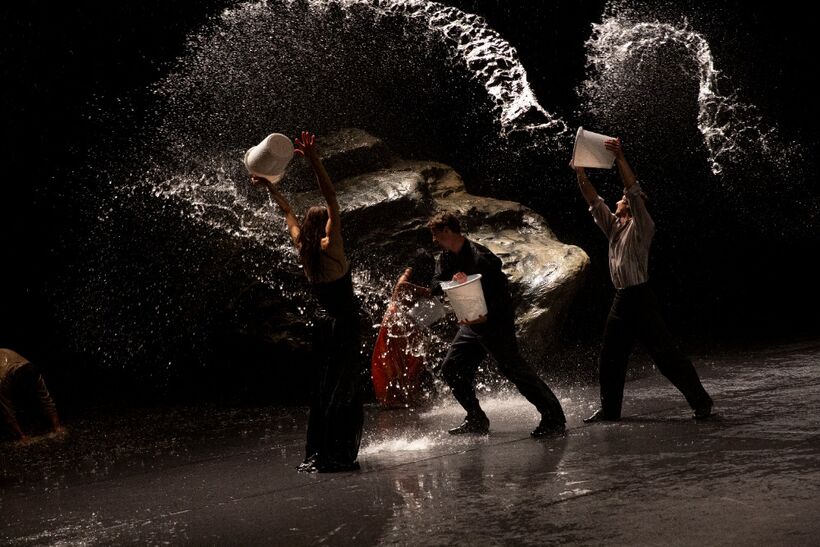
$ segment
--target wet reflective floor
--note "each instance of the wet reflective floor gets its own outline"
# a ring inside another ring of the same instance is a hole
[[[443,431],[461,421],[462,413],[449,399],[421,412],[368,410],[359,473],[300,475],[293,470],[302,458],[306,409],[146,408],[69,422],[69,437],[45,439],[29,446],[7,445],[0,448],[0,541],[12,545],[178,544],[365,545],[392,544],[432,545],[657,544],[694,545],[817,545],[820,525],[820,343],[803,343],[761,351],[702,356],[694,361],[716,403],[717,417],[695,423],[682,397],[657,373],[627,384],[623,422],[586,425],[580,420],[596,407],[597,387],[554,387],[568,415],[568,433],[559,439],[533,440],[528,435],[539,419],[535,410],[516,393],[481,397],[492,426],[490,436],[453,438]]]

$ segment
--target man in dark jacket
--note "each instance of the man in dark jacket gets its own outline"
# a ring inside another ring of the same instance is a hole
[[[552,391],[521,356],[515,335],[514,310],[506,276],[502,270],[501,260],[487,248],[462,236],[459,219],[450,212],[443,212],[434,216],[428,223],[434,242],[444,250],[437,258],[435,275],[429,293],[434,295],[442,293],[441,283],[447,281],[465,282],[468,275],[481,274],[481,282],[488,313],[474,321],[462,321],[442,366],[442,374],[457,400],[467,410],[467,416],[461,425],[450,430],[451,434],[488,433],[489,421],[479,404],[473,385],[478,366],[487,354],[493,357],[500,371],[541,413],[541,421],[531,435],[537,437],[564,433],[566,420],[560,404]]]

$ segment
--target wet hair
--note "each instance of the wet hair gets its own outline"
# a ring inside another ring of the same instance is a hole
[[[430,230],[435,231],[439,231],[448,228],[454,233],[461,234],[461,228],[459,219],[452,213],[448,211],[443,211],[436,214],[429,220],[427,225]]]
[[[300,261],[309,280],[314,282],[322,275],[321,252],[321,241],[326,235],[326,228],[329,216],[327,207],[321,206],[313,206],[307,212],[301,224],[299,236],[296,243]]]

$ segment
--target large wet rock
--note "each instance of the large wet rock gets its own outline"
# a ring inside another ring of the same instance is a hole
[[[460,175],[445,164],[429,161],[406,161],[393,157],[379,139],[360,130],[347,130],[322,140],[327,169],[335,182],[341,207],[346,248],[354,263],[355,280],[371,325],[379,322],[392,284],[407,264],[427,261],[427,277],[416,282],[427,283],[431,272],[433,247],[426,224],[431,215],[440,210],[449,210],[459,215],[468,237],[486,246],[501,258],[517,304],[517,325],[523,350],[535,364],[540,364],[560,329],[558,325],[582,280],[590,260],[582,249],[558,241],[541,216],[521,204],[468,194]],[[282,187],[298,211],[324,201],[317,190],[299,192],[304,177],[300,176],[295,188],[285,180]],[[288,321],[268,318],[269,324],[281,327]],[[303,169],[299,161],[292,169],[296,171]],[[269,332],[268,339],[282,339]],[[291,344],[300,345],[297,340],[290,340]]]

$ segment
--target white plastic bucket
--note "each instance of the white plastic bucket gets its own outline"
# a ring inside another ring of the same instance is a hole
[[[469,275],[464,283],[459,283],[455,281],[441,283],[442,289],[446,292],[455,313],[459,321],[472,321],[487,314],[487,309],[482,287],[480,280],[482,274]]]
[[[444,307],[437,298],[424,298],[419,300],[409,309],[408,314],[415,322],[424,327],[429,327],[443,318],[446,314]]]
[[[604,142],[615,138],[585,130],[580,126],[577,131],[573,152],[572,159],[574,167],[604,168],[609,169],[613,167],[615,160],[615,155],[605,148]]]
[[[261,143],[247,150],[243,160],[248,172],[252,175],[266,178],[275,184],[283,178],[285,170],[293,155],[293,144],[287,136],[279,133],[274,133],[267,136]]]

